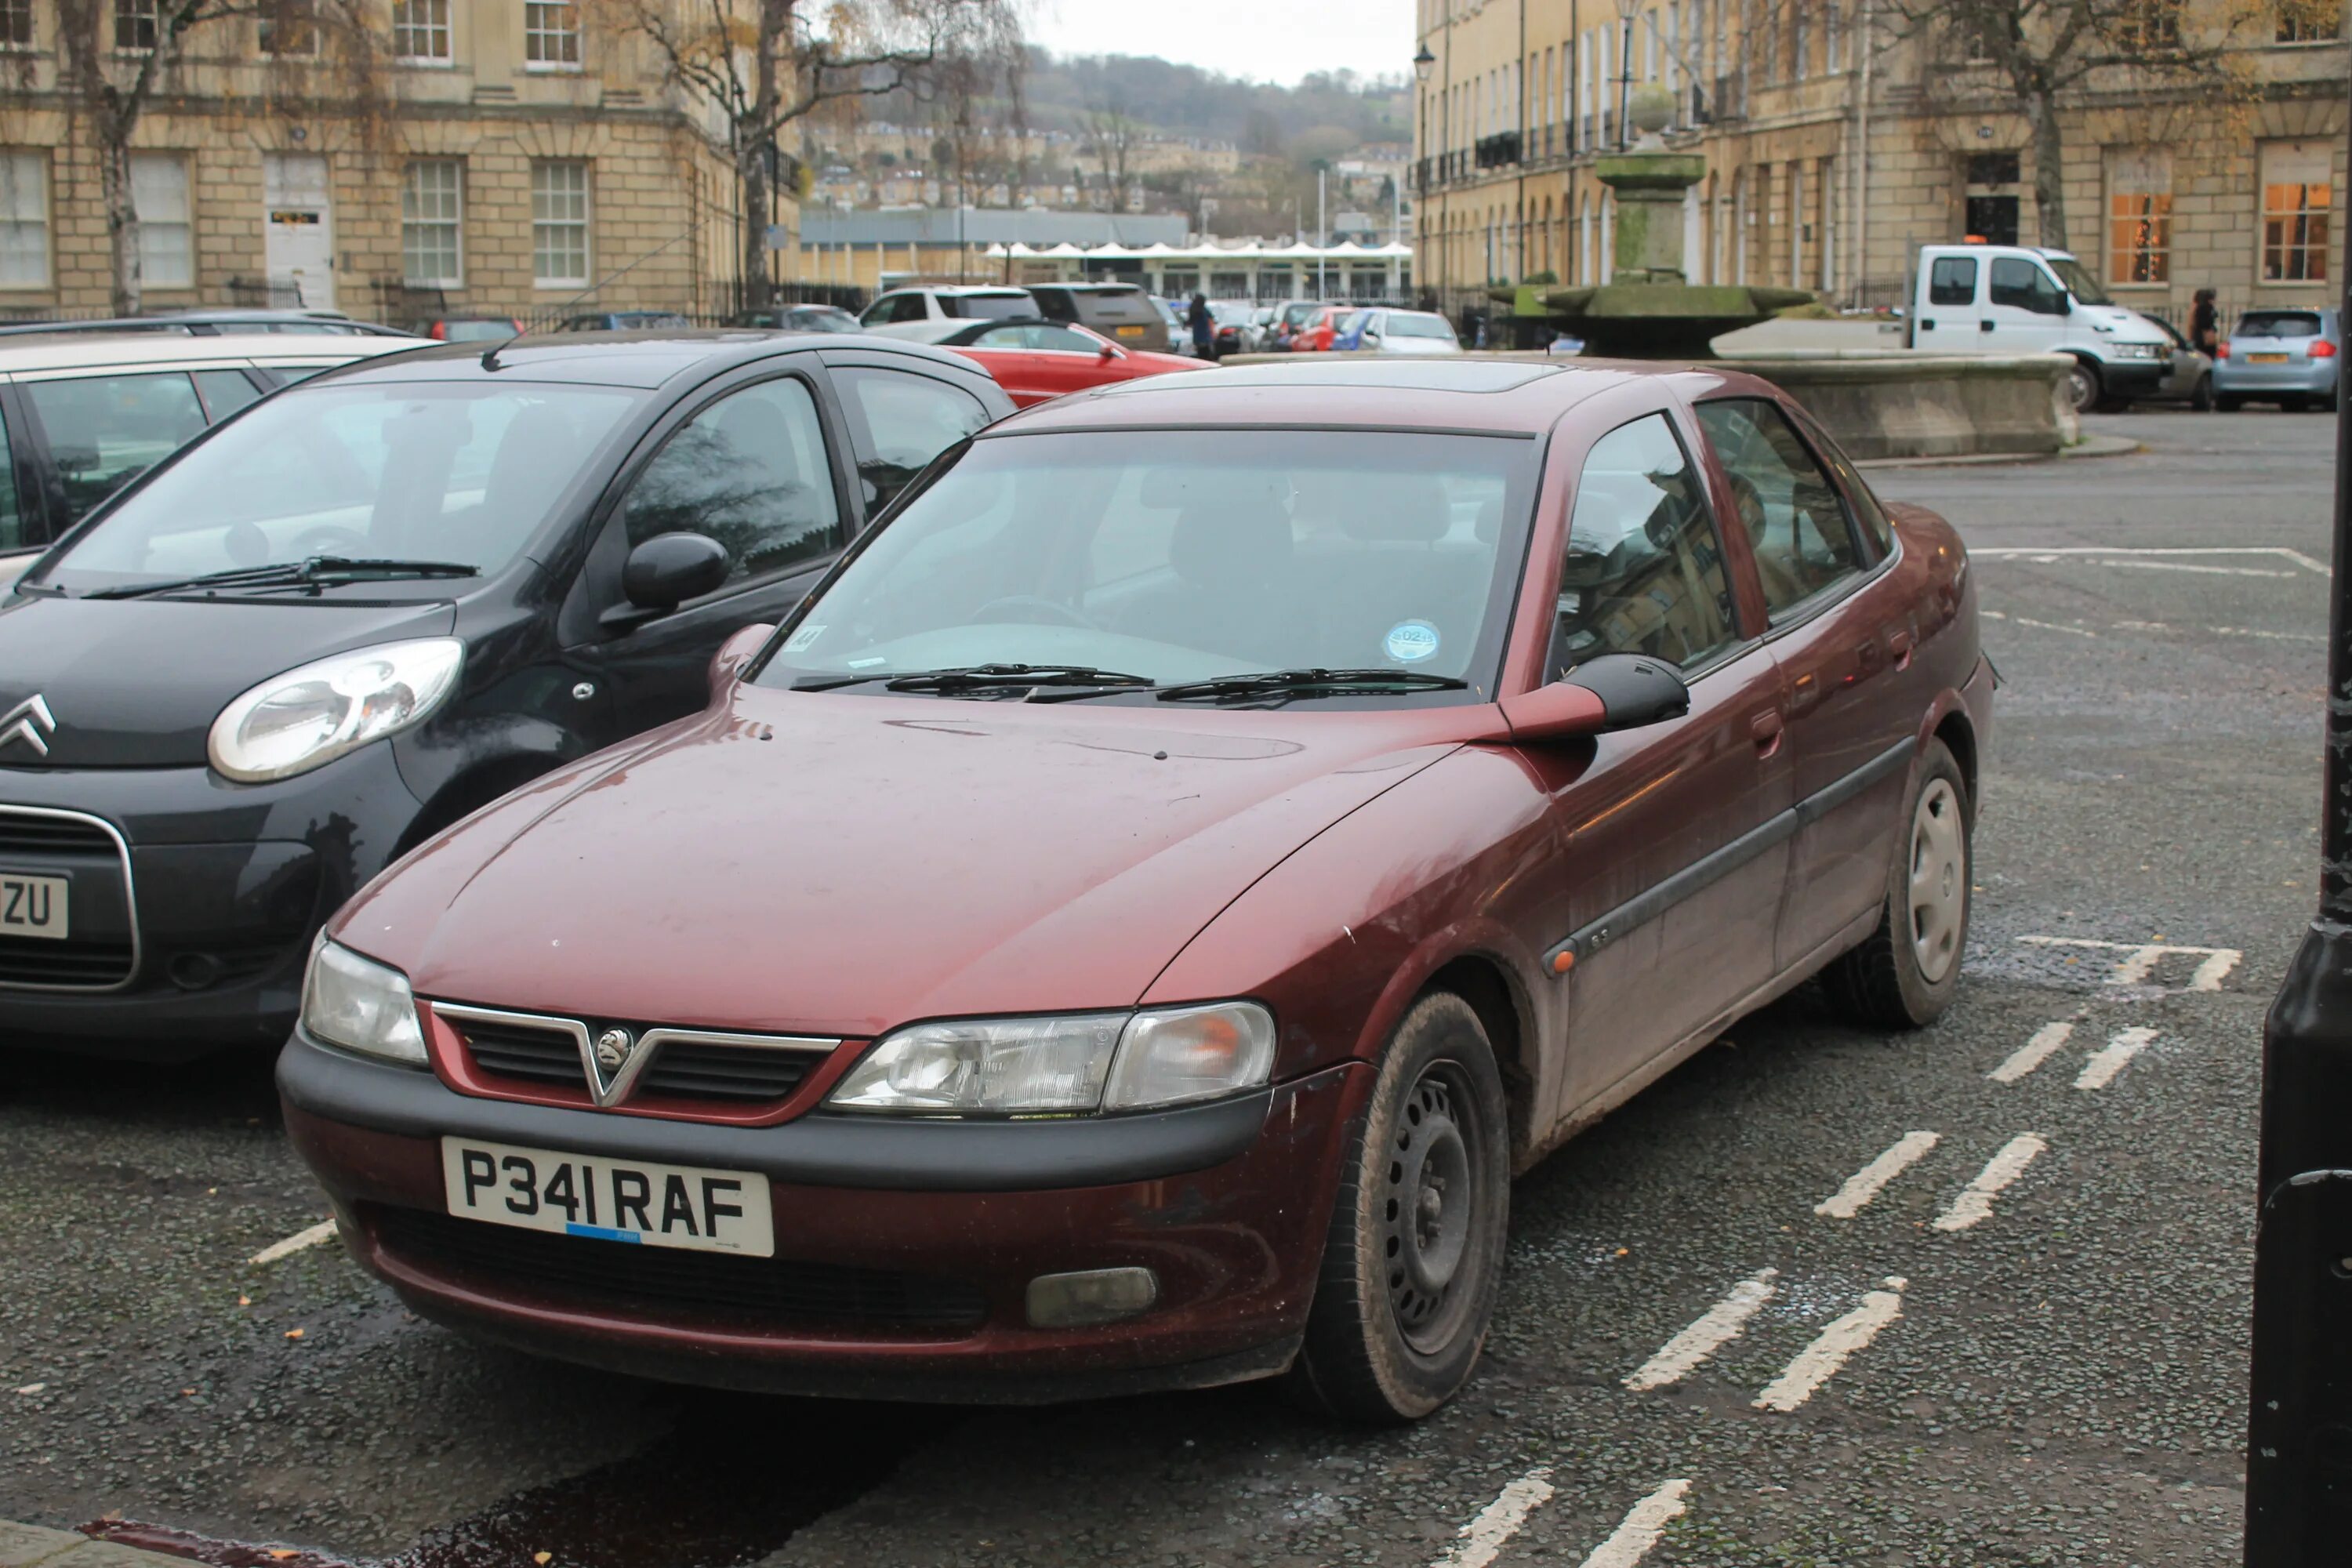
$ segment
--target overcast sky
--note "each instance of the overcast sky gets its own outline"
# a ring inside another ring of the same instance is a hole
[[[1032,39],[1059,54],[1118,54],[1156,56],[1241,78],[1291,83],[1311,71],[1349,68],[1367,76],[1394,76],[1409,71],[1413,50],[1413,0],[1183,0],[1176,5],[1152,5],[1139,0],[1032,0],[1029,15]]]

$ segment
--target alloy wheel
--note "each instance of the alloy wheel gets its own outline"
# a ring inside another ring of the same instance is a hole
[[[1968,892],[1967,845],[1958,795],[1948,779],[1934,778],[1919,796],[1911,833],[1908,889],[1912,943],[1920,975],[1930,984],[1941,983],[1957,961]]]

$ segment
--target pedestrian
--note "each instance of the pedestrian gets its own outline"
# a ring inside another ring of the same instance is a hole
[[[1203,294],[1196,290],[1192,296],[1188,315],[1188,322],[1198,357],[1212,360],[1217,357],[1215,350],[1215,323]]]
[[[1488,345],[1487,318],[1483,311],[1473,314],[1474,331],[1473,347],[1476,350],[1485,350]]]
[[[2216,292],[2211,287],[2198,289],[2194,294],[2189,337],[2194,348],[2210,356],[2216,354],[2219,345]]]

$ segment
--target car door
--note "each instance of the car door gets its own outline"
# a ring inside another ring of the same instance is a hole
[[[1599,1102],[1766,984],[1772,974],[1774,923],[1782,895],[1790,777],[1781,742],[1781,676],[1744,622],[1738,588],[1742,566],[1727,552],[1691,434],[1664,410],[1626,422],[1596,441],[1581,462],[1559,569],[1547,673],[1553,679],[1601,653],[1640,653],[1676,665],[1690,687],[1690,710],[1683,718],[1596,738],[1588,762],[1572,754],[1543,760],[1561,772],[1549,806],[1558,883],[1554,957],[1569,955],[1568,1055],[1561,1114]]]
[[[1855,505],[1832,479],[1821,456],[1779,404],[1760,396],[1699,402],[1697,418],[1730,489],[1729,507],[1741,521],[1766,603],[1768,645],[1786,680],[1788,740],[1798,828],[1791,844],[1788,900],[1779,922],[1778,965],[1782,971],[1811,962],[1884,898],[1895,833],[1924,703],[1914,712],[1907,674],[1917,629],[1903,589],[1887,569],[1893,558],[1860,525]]]
[[[694,711],[707,702],[708,661],[729,634],[749,623],[781,620],[835,558],[849,534],[845,436],[828,405],[814,356],[794,356],[793,367],[778,372],[772,363],[709,392],[644,456],[625,468],[579,585],[590,631],[571,655],[589,677],[604,743]],[[730,573],[719,589],[665,612],[631,605],[620,586],[626,552],[658,534],[703,533],[727,546]]]
[[[0,558],[15,554],[14,562],[0,561],[0,589],[5,589],[29,562],[29,552],[45,545],[52,538],[44,516],[39,455],[25,436],[25,420],[13,386],[0,385]]]
[[[2056,349],[2066,340],[2068,308],[2066,291],[2040,262],[2026,257],[1997,256],[1990,258],[1984,303],[1979,317],[1980,348],[2005,353],[2032,353]]]
[[[991,423],[997,415],[971,390],[915,368],[920,362],[903,360],[894,365],[875,357],[833,363],[828,371],[837,393],[856,479],[858,524],[871,521],[941,452]]]
[[[203,405],[188,371],[177,367],[20,374],[17,389],[38,437],[36,445],[47,459],[43,486],[53,532],[60,532],[119,489],[174,451],[206,427]]]
[[[1964,254],[1942,254],[1928,258],[1926,299],[1920,309],[1913,342],[1918,350],[1947,353],[1981,353],[1990,347],[1990,335],[1979,324],[1987,319],[1979,305],[1986,270],[1978,256]]]

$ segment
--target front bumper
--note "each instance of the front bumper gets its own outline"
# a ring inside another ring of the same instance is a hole
[[[2099,362],[2097,366],[2103,388],[2108,395],[2127,398],[2156,395],[2171,369],[2168,361],[2114,360]]]
[[[363,1061],[294,1036],[277,1074],[290,1139],[331,1195],[354,1257],[425,1316],[539,1353],[675,1382],[845,1396],[1032,1403],[1266,1376],[1288,1365],[1310,1306],[1346,1130],[1370,1089],[1370,1068],[1353,1062],[1223,1103],[1114,1118],[1028,1122],[894,1121],[814,1113],[773,1127],[721,1126],[482,1099],[457,1094],[428,1072]],[[650,1283],[617,1243],[561,1237],[562,1255],[498,1248],[506,1229],[446,1217],[440,1147],[444,1133],[623,1160],[757,1171],[770,1180],[775,1259],[730,1259],[729,1291],[817,1304],[750,1307],[689,1294],[693,1264]],[[1042,1274],[1129,1267],[1152,1269],[1160,1295],[1143,1315],[1097,1328],[1037,1330],[1026,1322],[1027,1284]]]

